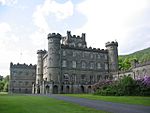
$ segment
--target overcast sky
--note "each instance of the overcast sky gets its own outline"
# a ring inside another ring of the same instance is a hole
[[[144,48],[150,47],[150,0],[0,0],[0,75],[4,76],[9,74],[9,68],[10,62],[18,63],[36,64],[37,58],[36,51],[39,49],[47,49],[47,34],[53,32],[57,32],[65,36],[67,30],[72,31],[72,34],[81,35],[82,32],[86,34],[86,39],[88,47],[91,46],[97,48],[105,49],[105,42],[110,41],[116,40],[119,44],[119,54],[126,54],[131,53]]]

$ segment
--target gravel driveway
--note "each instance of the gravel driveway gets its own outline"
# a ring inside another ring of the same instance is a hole
[[[98,100],[94,100],[82,98],[75,97],[71,97],[59,95],[48,95],[48,97],[57,99],[70,102],[78,104],[82,106],[84,106],[94,108],[98,110],[101,110],[112,113],[150,113],[150,106],[135,105],[125,104],[119,103],[107,102]]]

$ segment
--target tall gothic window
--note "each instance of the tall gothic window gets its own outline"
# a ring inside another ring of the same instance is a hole
[[[72,67],[75,68],[76,68],[76,61],[72,61]]]
[[[67,62],[68,61],[64,60],[62,62],[62,67],[67,67]]]

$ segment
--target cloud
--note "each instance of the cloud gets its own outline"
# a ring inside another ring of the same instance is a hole
[[[90,0],[86,0],[77,6],[76,9],[77,10],[86,16],[88,19],[87,23],[82,27],[73,31],[74,33],[78,33],[83,32],[87,33],[87,41],[90,46],[93,45],[96,47],[104,48],[104,43],[108,41],[117,40],[119,43],[119,50],[121,50],[126,47],[120,46],[120,45],[128,42],[124,42],[128,35],[128,33],[132,33],[129,31],[135,27],[136,26],[132,26],[135,22],[133,21],[137,21],[139,22],[139,19],[135,17],[141,17],[142,13],[148,8],[148,0],[103,0],[95,0],[94,2]],[[143,23],[139,23],[139,25],[140,25]],[[123,52],[128,52],[126,51],[125,51]]]
[[[39,28],[41,32],[47,32],[51,30],[46,19],[50,16],[54,15],[55,16],[57,20],[62,20],[67,18],[73,15],[73,5],[71,1],[70,0],[62,4],[58,3],[53,0],[45,0],[45,2],[43,4],[39,5],[36,7],[36,11],[33,14],[33,21],[35,25]],[[50,20],[48,21],[52,21],[54,20]]]
[[[46,39],[47,35],[46,33],[43,33],[39,31],[36,31],[32,33],[29,37],[31,40],[33,45],[34,44],[37,48],[35,49],[39,50],[37,49],[42,49],[45,48],[43,49],[47,48],[47,37]]]
[[[4,5],[8,6],[12,6],[16,4],[17,4],[18,0],[0,0],[0,5],[1,5],[5,6]]]

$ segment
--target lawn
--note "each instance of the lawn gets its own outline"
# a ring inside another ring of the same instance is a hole
[[[132,104],[136,104],[141,105],[150,106],[150,97],[146,97],[134,96],[103,96],[88,94],[64,94],[62,95],[69,96],[78,97],[92,99],[96,100],[100,100],[112,102],[123,103]]]
[[[44,96],[38,96],[20,95],[12,95],[0,94],[0,113],[107,113],[102,111],[101,111],[90,108],[80,106],[76,104],[71,103],[58,100],[54,99]]]

